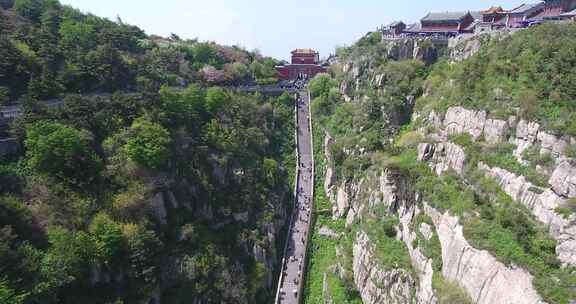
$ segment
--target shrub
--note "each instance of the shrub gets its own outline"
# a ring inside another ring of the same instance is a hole
[[[129,136],[123,148],[126,154],[130,160],[143,166],[152,169],[158,169],[165,165],[169,157],[171,139],[169,131],[164,128],[160,125],[142,118],[135,121],[132,125],[129,132]]]
[[[93,182],[103,168],[101,160],[91,148],[91,136],[85,131],[81,131],[61,124],[44,121],[40,121],[27,127],[25,144],[27,163],[32,169],[40,173],[47,174],[60,180],[70,182],[77,185],[90,183]]]
[[[525,150],[522,156],[526,160],[530,163],[532,167],[541,166],[548,168],[552,168],[555,163],[553,158],[550,153],[543,153],[545,154],[540,153],[541,148],[539,145],[535,145]]]
[[[124,247],[124,239],[122,233],[121,226],[115,222],[107,215],[103,213],[100,213],[95,216],[90,225],[89,230],[95,244],[99,259],[104,262],[108,263],[119,257],[123,253]]]
[[[466,291],[460,286],[454,282],[447,281],[439,277],[442,274],[438,274],[437,275],[435,271],[433,281],[433,286],[437,294],[439,304],[472,304],[473,301]]]

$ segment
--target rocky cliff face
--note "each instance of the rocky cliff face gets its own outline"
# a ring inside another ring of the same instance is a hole
[[[448,136],[466,133],[476,140],[482,137],[490,144],[510,143],[517,145],[514,154],[520,162],[527,163],[523,158],[523,152],[530,148],[539,147],[539,154],[548,154],[554,159],[555,167],[549,177],[549,187],[545,188],[538,187],[527,181],[526,177],[517,175],[501,168],[492,168],[483,163],[479,163],[479,168],[498,182],[504,192],[515,200],[528,208],[538,220],[549,227],[550,233],[558,242],[557,251],[558,257],[562,263],[569,265],[576,265],[575,255],[576,251],[574,215],[567,218],[557,212],[558,208],[566,204],[566,200],[576,196],[575,187],[576,168],[572,165],[573,160],[566,156],[565,152],[568,146],[575,143],[575,138],[556,136],[541,130],[539,124],[522,120],[518,121],[516,117],[510,117],[506,120],[494,119],[487,118],[486,112],[471,110],[460,107],[451,107],[446,113],[444,120],[439,123],[439,119],[435,113],[431,113],[426,120],[437,128],[437,138],[444,142],[437,144],[419,144],[419,160],[430,162],[430,166],[439,174],[449,168],[461,174],[465,156],[463,149],[448,141]]]
[[[426,205],[425,211],[432,219],[437,230],[442,249],[442,259],[443,265],[442,272],[445,278],[457,282],[465,288],[475,303],[481,304],[504,303],[528,303],[537,304],[544,303],[532,285],[532,276],[525,270],[512,266],[508,267],[497,261],[492,255],[485,251],[474,249],[463,236],[463,228],[459,223],[458,217],[443,214]]]
[[[447,46],[447,41],[437,40],[429,38],[415,38],[395,39],[391,40],[384,38],[384,42],[386,46],[388,58],[399,61],[402,60],[417,59],[422,61],[429,65],[437,61],[437,60],[443,51]]]
[[[482,45],[488,41],[492,39],[501,40],[512,34],[518,30],[499,30],[495,31],[473,34],[460,35],[457,37],[449,39],[448,46],[449,51],[450,59],[456,62],[459,62],[471,57],[480,51]]]
[[[398,93],[391,85],[390,71],[378,61],[383,58],[400,60],[426,57],[417,49],[429,42],[416,40],[390,39],[377,46],[378,56],[371,50],[356,54],[340,62],[343,76],[337,78],[348,115],[353,116],[349,134],[342,135],[341,127],[325,137],[324,152],[327,163],[324,191],[331,203],[333,220],[347,228],[353,245],[351,252],[353,284],[364,303],[464,303],[499,304],[556,302],[542,285],[543,276],[523,260],[506,258],[497,248],[502,236],[479,237],[476,233],[507,233],[516,238],[521,234],[485,214],[482,204],[501,204],[505,207],[490,207],[488,212],[503,212],[500,208],[510,207],[521,215],[538,234],[536,238],[550,244],[541,254],[550,260],[549,272],[562,272],[564,267],[576,266],[576,215],[566,210],[576,196],[576,161],[573,157],[576,139],[544,130],[540,124],[514,116],[504,117],[485,111],[456,106],[449,107],[445,112],[411,113],[415,97],[423,93],[416,90],[404,95],[388,95],[391,91]],[[395,240],[404,244],[408,265],[400,263],[391,266],[379,260],[384,255],[399,254],[380,247],[382,240],[375,236],[367,223],[374,222],[382,226],[393,225]],[[451,61],[460,61],[476,54],[486,39],[502,39],[510,33],[493,33],[485,36],[473,36],[450,42]],[[370,140],[370,127],[362,124],[367,119],[379,127],[376,135],[381,141],[379,148],[364,148],[364,143]],[[468,195],[473,206],[456,209],[446,205],[459,206],[458,199],[466,200]],[[412,127],[402,132],[399,127],[408,123],[406,115],[411,116]],[[485,188],[494,190],[498,199],[482,192]],[[397,107],[389,109],[381,100],[389,100]],[[458,296],[446,291],[446,286],[458,290]],[[484,231],[475,225],[495,225]],[[524,254],[534,257],[539,253],[519,250]],[[495,90],[494,96],[504,98],[503,93]],[[530,246],[518,241],[514,246]],[[439,191],[437,196],[430,195],[429,191]],[[347,171],[345,177],[341,172],[343,165]],[[333,147],[345,147],[336,152]],[[417,160],[411,163],[415,151]],[[493,157],[493,163],[485,160]]]
[[[356,238],[353,249],[353,271],[354,281],[363,301],[365,304],[388,303],[410,303],[414,302],[413,291],[416,287],[416,283],[409,272],[403,269],[384,269],[378,264],[376,255],[372,243],[367,234],[363,232],[359,232]]]
[[[435,172],[439,175],[450,169],[454,170],[457,174],[462,174],[465,162],[465,154],[463,148],[451,142],[443,142],[445,143],[431,144],[421,144],[418,148],[418,161],[428,161]]]
[[[346,218],[346,225],[351,228],[357,223],[377,215],[377,210],[383,210],[386,214],[396,216],[399,220],[397,238],[406,244],[414,272],[403,269],[386,269],[378,265],[373,246],[367,233],[359,231],[354,243],[354,281],[364,303],[405,303],[409,300],[418,303],[437,303],[438,299],[432,283],[434,274],[433,259],[424,254],[422,248],[414,245],[419,235],[429,238],[435,233],[438,237],[442,249],[441,264],[441,274],[446,280],[454,282],[463,288],[475,303],[546,303],[534,288],[532,274],[516,265],[504,265],[487,251],[474,248],[464,237],[463,228],[458,217],[439,211],[420,201],[419,196],[402,176],[388,171],[368,171],[355,180],[339,184],[332,179],[324,185],[333,203],[335,217]],[[556,249],[559,260],[566,265],[574,265],[576,248],[575,238],[574,215],[567,217],[558,213],[558,207],[563,206],[568,198],[574,197],[574,166],[564,150],[574,139],[555,136],[540,130],[534,123],[519,121],[513,116],[506,120],[489,118],[485,112],[455,107],[449,109],[443,118],[434,113],[425,118],[426,123],[436,129],[430,136],[438,142],[420,144],[418,148],[418,159],[429,164],[438,176],[450,169],[462,176],[467,165],[465,149],[449,140],[450,136],[466,133],[475,141],[484,140],[487,144],[524,143],[524,149],[537,146],[542,154],[549,153],[553,156],[555,167],[550,174],[549,188],[536,187],[524,178],[500,168],[494,168],[480,162],[478,168],[497,182],[506,194],[529,209],[538,220],[549,227],[550,235],[559,242]],[[433,226],[423,223],[414,228],[413,221],[421,213],[433,219]],[[335,140],[328,136],[325,145],[326,157],[331,157],[330,147]],[[407,290],[412,290],[413,298],[407,297]],[[521,161],[525,161],[521,153],[515,153]],[[402,285],[393,280],[402,280]],[[328,168],[327,172],[333,172],[333,168]]]
[[[476,303],[545,303],[535,290],[532,284],[533,277],[526,271],[515,266],[507,266],[497,261],[495,257],[486,251],[475,249],[466,240],[463,235],[463,228],[459,223],[459,218],[436,210],[427,205],[421,210],[416,202],[420,199],[412,195],[405,199],[400,188],[404,186],[398,177],[384,171],[378,178],[379,182],[376,188],[360,187],[358,193],[371,192],[367,203],[353,202],[348,217],[348,223],[352,223],[360,218],[367,217],[367,213],[376,206],[380,206],[399,217],[398,238],[403,241],[408,249],[414,272],[414,274],[403,269],[385,270],[377,262],[372,243],[366,233],[359,231],[354,246],[354,281],[365,303],[437,303],[438,301],[432,284],[434,272],[432,258],[425,256],[421,248],[412,246],[416,239],[417,229],[424,237],[429,239],[433,233],[437,233],[442,249],[442,277],[461,285]],[[431,216],[433,223],[432,227],[423,222],[417,227],[412,227],[414,217],[421,213]],[[368,181],[364,180],[361,185],[370,185]],[[410,289],[413,294],[412,298],[408,297]],[[356,208],[365,212],[353,212]]]
[[[517,175],[500,168],[492,168],[482,163],[478,166],[498,182],[503,190],[515,200],[521,203],[529,209],[536,217],[540,221],[548,226],[551,236],[558,241],[556,249],[559,260],[563,263],[569,265],[576,265],[576,225],[574,221],[576,217],[573,215],[567,218],[561,215],[556,212],[557,208],[565,204],[565,199],[556,193],[554,188],[558,188],[563,187],[564,181],[573,177],[571,174],[569,178],[559,180],[555,179],[551,179],[552,188],[544,189],[539,188],[527,181],[525,177]],[[559,168],[562,172],[565,166],[560,164]],[[562,173],[556,173],[558,176]]]
[[[416,204],[404,204],[399,207],[398,214],[400,222],[398,229],[400,238],[407,246],[412,264],[418,276],[418,285],[416,288],[416,303],[429,304],[436,304],[438,300],[433,287],[433,279],[434,273],[433,264],[434,262],[432,258],[426,256],[423,252],[421,248],[417,246],[413,246],[417,239],[417,231],[429,242],[437,230],[426,223],[421,223],[418,227],[411,224],[415,221],[415,217],[422,212]]]

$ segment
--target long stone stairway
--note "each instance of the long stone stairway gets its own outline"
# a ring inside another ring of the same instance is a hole
[[[296,304],[301,302],[304,285],[306,262],[307,247],[311,225],[311,220],[313,208],[314,170],[314,165],[312,141],[312,133],[310,114],[310,100],[308,91],[303,89],[298,92],[296,123],[297,123],[297,157],[298,165],[296,177],[295,202],[294,210],[291,217],[286,246],[284,252],[275,303],[278,304]]]

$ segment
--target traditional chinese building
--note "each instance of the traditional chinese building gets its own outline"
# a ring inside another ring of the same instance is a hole
[[[544,8],[541,16],[538,16],[542,19],[547,20],[561,20],[572,13],[572,11],[576,9],[576,0],[546,0],[544,4]]]
[[[507,12],[501,7],[492,7],[489,9],[481,12],[482,16],[482,22],[488,23],[492,23],[492,24],[500,22],[506,19],[507,15]]]
[[[327,71],[326,67],[320,64],[319,53],[311,49],[297,49],[292,52],[291,64],[285,64],[276,67],[280,80],[293,80],[299,77],[305,77],[312,78],[320,73],[324,73]]]
[[[472,32],[475,19],[469,12],[445,12],[443,13],[430,13],[423,18],[422,18],[419,26],[411,27],[406,33],[417,34],[424,36],[436,35],[449,36],[455,36],[459,34]]]
[[[490,9],[480,12],[481,18],[477,23],[474,31],[477,33],[485,32],[500,29],[506,27],[507,16],[507,12],[501,7],[491,7]]]
[[[396,37],[401,35],[405,31],[407,27],[405,23],[401,21],[395,21],[388,25],[384,26],[383,26],[379,29],[382,33],[384,38],[389,37]]]
[[[532,22],[533,22],[541,15],[544,10],[544,2],[538,2],[540,3],[523,4],[507,12],[506,27],[513,28],[520,28],[528,26]]]
[[[311,49],[297,49],[291,52],[292,56],[291,64],[318,64],[319,62],[319,53]]]

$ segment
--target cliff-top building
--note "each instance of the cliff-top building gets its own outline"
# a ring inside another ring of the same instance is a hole
[[[293,80],[302,77],[312,78],[320,73],[324,73],[328,70],[320,64],[319,54],[317,51],[310,49],[297,49],[292,52],[291,64],[277,66],[278,75],[281,80]]]
[[[423,18],[417,23],[408,26],[401,22],[395,22],[387,26],[382,26],[379,30],[385,39],[409,36],[431,37],[443,37],[447,38],[469,33],[477,33],[508,28],[524,28],[547,21],[556,20],[576,20],[576,0],[545,0],[532,3],[526,3],[512,9],[506,10],[498,6],[492,7],[484,11],[478,12],[450,12],[430,13]]]
[[[564,17],[572,15],[576,9],[576,0],[546,0],[544,6],[541,18],[545,20],[561,20],[566,19],[562,17]]]
[[[507,12],[507,18],[506,27],[511,28],[520,28],[525,27],[536,21],[543,11],[545,6],[543,2],[538,2],[540,3],[523,4]]]
[[[475,19],[470,12],[443,12],[441,13],[430,13],[420,20],[418,25],[408,28],[405,32],[408,34],[414,34],[422,36],[431,36],[435,35],[444,36],[455,36],[464,33],[472,32]]]

